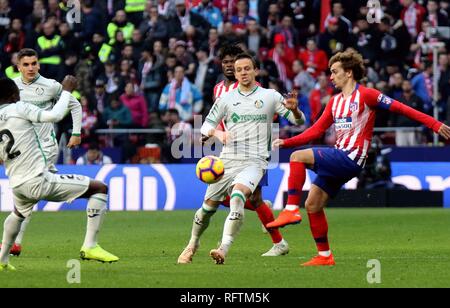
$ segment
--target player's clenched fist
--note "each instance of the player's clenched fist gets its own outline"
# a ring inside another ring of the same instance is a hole
[[[273,149],[280,148],[284,146],[284,140],[280,139],[277,139],[273,141],[272,146]]]
[[[67,75],[62,82],[62,84],[63,90],[67,91],[70,93],[74,91],[77,87],[77,80],[74,76],[68,75]]]
[[[298,106],[298,94],[295,90],[294,92],[288,94],[288,95],[285,101],[285,107],[290,110],[293,111],[293,110],[297,110]]]

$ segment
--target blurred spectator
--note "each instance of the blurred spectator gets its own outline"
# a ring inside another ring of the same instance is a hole
[[[194,13],[201,15],[206,21],[208,21],[211,26],[218,29],[219,33],[221,33],[223,29],[223,18],[220,9],[215,6],[214,5],[211,0],[202,0],[200,4],[192,9],[191,11]]]
[[[150,6],[149,8],[150,12],[148,17],[142,21],[139,27],[139,30],[142,34],[146,40],[151,41],[159,40],[163,41],[167,41],[168,32],[167,30],[167,26],[162,16],[159,15],[157,6]]]
[[[209,30],[208,39],[209,57],[216,57],[218,54],[219,49],[221,45],[220,41],[219,36],[218,30],[216,28],[212,28]]]
[[[339,22],[336,17],[332,17],[328,20],[328,24],[325,31],[319,35],[318,45],[319,49],[325,51],[329,59],[336,53],[344,50],[347,46],[348,34],[345,36],[342,35],[342,32],[339,32]]]
[[[243,39],[243,40],[246,45],[248,49],[256,55],[259,53],[260,48],[264,47],[268,47],[268,45],[267,40],[256,20],[252,19],[251,19],[247,21],[247,30]]]
[[[274,32],[276,28],[280,23],[281,16],[280,15],[280,11],[278,6],[276,3],[272,3],[269,5],[267,21],[263,22],[263,26],[268,29],[267,30],[269,35]]]
[[[352,23],[349,19],[344,16],[343,17],[344,9],[343,5],[341,1],[334,1],[332,5],[332,11],[327,17],[325,21],[325,27],[328,27],[329,22],[333,19],[334,17],[337,21],[338,25],[338,36],[342,37],[343,36],[350,34],[352,31]],[[334,19],[333,20],[332,22],[335,22]]]
[[[39,61],[41,65],[41,74],[46,77],[60,81],[62,80],[62,71],[61,69],[62,57],[64,49],[64,44],[60,36],[56,32],[55,25],[50,22],[46,22],[43,27],[43,35],[39,37],[37,41],[36,50],[39,56]]]
[[[326,54],[324,51],[317,48],[317,45],[314,39],[308,39],[307,42],[306,48],[299,51],[298,57],[303,63],[307,71],[315,78],[328,69],[328,59]]]
[[[406,62],[406,56],[410,49],[411,41],[411,37],[408,32],[405,26],[401,22],[397,22],[392,25],[393,22],[391,16],[384,16],[378,26],[380,32],[379,53],[378,57],[380,61],[380,65],[383,67],[385,66],[387,60],[400,64]]]
[[[144,93],[148,108],[148,112],[154,112],[158,111],[159,98],[163,88],[166,82],[166,79],[163,68],[163,63],[158,61],[150,50],[147,49],[142,52],[142,57],[139,64],[139,72],[141,76],[141,84],[140,88]]]
[[[112,98],[110,106],[106,107],[103,113],[102,119],[107,128],[127,128],[131,126],[133,122],[131,113],[128,107],[124,106],[120,100],[116,98]]]
[[[298,47],[299,45],[299,34],[297,28],[296,30],[293,24],[292,17],[287,15],[283,17],[279,26],[275,27],[274,32],[277,33],[281,34],[285,37],[287,46],[293,49]]]
[[[110,106],[111,100],[111,95],[106,92],[106,90],[105,81],[101,79],[97,79],[95,82],[95,89],[93,93],[89,96],[89,101],[92,105],[92,107],[95,107],[100,113],[101,114],[103,113],[106,107]]]
[[[441,100],[445,103],[449,101],[450,95],[450,53],[448,54],[443,53],[439,55],[438,62],[440,75],[439,80],[439,91],[441,96]]]
[[[177,109],[180,115],[181,120],[187,122],[191,123],[195,114],[200,114],[203,107],[202,95],[196,87],[192,84],[189,81],[185,76],[185,72],[184,67],[179,65],[175,69],[174,74],[174,78],[163,90],[160,100],[159,109],[161,112],[169,109]]]
[[[215,82],[220,74],[220,70],[212,58],[209,58],[209,51],[207,46],[203,46],[199,48],[196,54],[198,63],[195,74],[195,79],[194,83],[197,88],[203,95],[203,102],[205,108],[209,108],[213,103],[213,94]]]
[[[116,33],[117,32],[119,31],[123,33],[124,38],[127,43],[130,43],[132,38],[132,34],[135,27],[131,22],[128,22],[126,13],[122,10],[118,10],[120,11],[117,11],[113,20],[108,24],[107,28],[107,32],[109,39],[109,44],[111,45],[115,43]]]
[[[377,37],[375,32],[372,27],[369,26],[367,19],[367,15],[359,15],[357,18],[356,23],[353,29],[351,37],[352,41],[351,45],[359,52],[368,63],[374,63],[376,59],[377,55]]]
[[[88,144],[96,140],[97,138],[95,134],[95,130],[99,124],[98,111],[92,105],[89,100],[86,96],[82,96],[80,101],[82,108],[82,144]]]
[[[390,76],[389,83],[390,90],[388,93],[389,97],[390,97],[396,100],[399,100],[403,93],[404,92],[403,87],[403,83],[404,79],[401,73],[397,72]]]
[[[5,69],[5,74],[7,78],[13,79],[17,77],[21,76],[21,74],[19,71],[17,66],[18,62],[18,53],[16,52],[17,53],[13,53],[11,57],[11,65]]]
[[[233,28],[233,24],[229,21],[228,21],[224,23],[224,28],[223,33],[218,37],[220,37],[220,41],[222,44],[223,45],[230,45],[235,44],[240,41],[241,41],[241,39],[235,32]]]
[[[9,30],[7,34],[4,38],[3,43],[0,42],[3,46],[3,51],[10,54],[15,52],[19,52],[20,50],[24,48],[26,38],[25,33],[22,29],[22,21],[19,19],[13,19],[11,24],[11,28]]]
[[[243,0],[239,0],[237,3],[236,8],[237,6],[237,13],[232,16],[230,20],[233,26],[233,30],[234,30],[236,34],[240,36],[245,34],[246,24],[249,19],[253,19],[248,14],[248,5],[247,1]]]
[[[0,0],[0,37],[3,38],[10,26],[11,20],[11,9],[9,4],[9,0]]]
[[[435,0],[428,0],[426,8],[427,8],[427,13],[424,19],[429,21],[431,26],[434,27],[445,27],[449,26],[449,17],[445,12],[441,12],[439,6],[439,1]]]
[[[292,69],[295,75],[293,82],[293,88],[298,89],[302,95],[306,96],[308,99],[310,96],[311,92],[314,88],[316,81],[311,75],[308,71],[304,70],[304,66],[302,61],[300,60],[295,60]]]
[[[103,153],[100,149],[97,143],[91,143],[85,155],[79,157],[76,162],[76,165],[94,165],[113,164],[112,159],[108,156],[103,154]]]
[[[202,40],[206,39],[210,26],[208,22],[201,16],[193,12],[190,12],[186,7],[184,0],[175,0],[176,14],[168,19],[169,37],[179,37],[181,33],[185,32],[188,26],[193,26],[197,33],[199,38]]]
[[[125,85],[125,81],[121,75],[116,71],[116,65],[112,62],[106,62],[105,65],[105,71],[104,76],[100,77],[106,81],[106,93],[110,94],[111,95],[116,95],[120,93],[123,93]]]
[[[165,125],[166,138],[164,142],[161,147],[162,152],[163,156],[163,162],[170,163],[175,163],[180,161],[181,155],[184,146],[190,146],[192,139],[192,124],[182,121],[180,117],[177,109],[170,109],[162,113],[161,117]]]
[[[79,39],[75,37],[69,26],[69,24],[65,22],[63,22],[58,26],[60,36],[62,41],[64,45],[64,50],[65,52],[70,51],[70,52],[79,53],[80,50],[82,45]]]
[[[315,123],[321,115],[323,110],[330,100],[333,93],[333,88],[330,86],[329,81],[326,75],[324,73],[318,77],[318,84],[316,89],[312,90],[309,98],[311,113],[311,125]]]
[[[82,10],[81,11],[81,23],[75,23],[75,32],[79,32],[80,38],[85,41],[90,41],[95,32],[96,33],[102,32],[100,33],[105,36],[106,34],[105,28],[106,24],[106,20],[102,14],[98,9],[93,7],[92,1],[82,1],[81,6]]]
[[[142,21],[144,12],[146,5],[147,0],[125,0],[125,5],[124,10],[127,14],[127,18],[133,23],[135,27],[139,26],[139,23]]]
[[[238,0],[213,0],[213,5],[218,8],[221,11],[222,15],[226,21],[230,20],[233,15],[236,14],[237,8],[237,4]]]
[[[260,61],[259,66],[258,81],[261,83],[262,87],[267,88],[269,87],[269,81],[275,79],[275,80],[279,78],[278,68],[277,67],[275,63],[268,55],[269,52],[267,48],[261,48],[259,51],[259,57]]]
[[[148,113],[147,104],[143,96],[135,92],[135,88],[133,83],[129,82],[126,85],[124,94],[120,96],[120,99],[124,105],[130,110],[132,118],[133,126],[136,128],[143,128],[147,127],[148,123]]]
[[[423,102],[421,98],[414,93],[412,86],[410,81],[404,80],[402,83],[402,94],[398,100],[408,106],[418,111],[423,112]],[[421,136],[419,132],[413,131],[401,131],[397,130],[395,138],[397,146],[414,146],[422,143]],[[394,113],[391,114],[392,119],[392,123],[394,127],[418,127],[421,125],[414,121],[408,118]]]
[[[433,67],[432,62],[426,61],[423,66],[423,71],[412,78],[411,82],[413,90],[414,90],[415,94],[421,98],[423,102],[423,111],[426,113],[431,115],[433,113],[432,108],[433,110]]]
[[[185,74],[188,76],[193,76],[193,75],[195,71],[195,62],[194,58],[191,53],[187,51],[187,45],[185,41],[180,40],[175,43],[175,50],[174,50],[177,61],[179,63],[183,65],[185,69]]]
[[[175,2],[170,0],[157,0],[158,4],[158,12],[160,16],[162,16],[167,19],[168,18],[174,15],[175,15]]]
[[[290,83],[290,79],[293,77],[292,66],[293,63],[296,58],[295,51],[287,46],[285,38],[282,34],[276,34],[274,38],[274,48],[269,51],[269,57],[273,59],[273,60],[277,66],[279,74],[279,78],[284,84],[286,87]]]
[[[404,8],[401,13],[401,18],[407,28],[411,38],[415,39],[421,28],[421,25],[425,17],[426,11],[424,7],[417,3],[413,0],[402,0],[401,2]]]

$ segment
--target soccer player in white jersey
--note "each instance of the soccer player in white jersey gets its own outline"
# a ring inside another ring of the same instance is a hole
[[[97,237],[106,209],[108,187],[103,183],[81,175],[59,175],[49,172],[47,168],[46,159],[36,135],[34,123],[54,123],[61,120],[66,114],[70,97],[70,93],[76,86],[76,79],[69,75],[63,82],[63,91],[57,104],[50,110],[44,110],[31,104],[20,102],[19,90],[14,81],[6,78],[0,79],[0,138],[0,158],[4,163],[9,181],[13,191],[14,205],[14,211],[5,219],[3,234],[3,248],[0,252],[0,271],[15,270],[13,266],[9,264],[9,252],[20,229],[23,220],[30,215],[37,202],[41,200],[56,201],[72,201],[78,198],[88,198],[87,213],[87,229],[85,239],[80,254],[82,259],[96,260],[104,262],[112,262],[119,261],[117,257],[102,249],[97,242]]]
[[[255,191],[245,204],[244,208],[248,210],[256,212],[262,224],[263,230],[264,232],[269,234],[273,243],[273,245],[269,251],[265,252],[262,256],[267,257],[281,256],[289,253],[289,245],[280,232],[279,228],[271,228],[267,229],[265,226],[276,219],[271,209],[271,201],[262,199],[262,186],[267,186],[268,173],[266,173]],[[244,52],[238,45],[224,45],[219,52],[219,57],[221,61],[223,74],[225,79],[217,84],[214,88],[214,100],[218,99],[237,88],[239,84],[235,76],[235,72],[234,63],[236,56]],[[230,198],[228,195],[222,204],[228,208],[230,205]],[[225,130],[223,122],[221,122],[218,128]],[[255,84],[259,86],[261,84],[257,83]],[[179,263],[183,263],[182,259]]]
[[[45,78],[38,73],[40,68],[37,51],[31,49],[22,49],[18,54],[18,66],[21,76],[13,79],[19,88],[21,101],[32,104],[44,110],[50,110],[59,98],[62,91],[62,85],[58,82],[52,79]],[[57,173],[56,165],[59,154],[58,144],[56,137],[53,123],[34,123],[34,126],[41,143],[42,149],[46,157],[47,165],[50,172]],[[81,143],[81,134],[82,112],[81,104],[71,95],[70,97],[69,108],[71,112],[73,123],[72,135],[67,146],[73,148]],[[27,226],[31,219],[31,215],[22,223],[22,228],[10,252],[17,256],[21,254],[23,236]]]
[[[221,244],[218,248],[210,251],[210,255],[217,264],[223,264],[230,248],[243,223],[244,215],[244,204],[257,187],[267,168],[271,143],[271,129],[274,114],[277,113],[288,118],[292,123],[299,125],[304,123],[304,115],[298,110],[297,98],[286,99],[279,93],[274,90],[266,89],[257,86],[256,81],[257,70],[255,61],[249,54],[241,54],[236,57],[235,64],[235,74],[239,84],[237,88],[216,101],[201,129],[202,134],[210,137],[215,136],[225,144],[220,156],[224,163],[225,173],[222,179],[218,182],[208,186],[202,207],[195,214],[190,241],[180,256],[191,260],[199,245],[201,235],[207,227],[211,217],[228,194],[231,194],[230,207],[230,212],[225,221]],[[226,126],[226,132],[216,129],[218,125],[223,119]]]

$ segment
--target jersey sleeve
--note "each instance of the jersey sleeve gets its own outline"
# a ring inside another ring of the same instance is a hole
[[[66,91],[63,91],[57,103],[50,111],[43,110],[33,105],[28,103],[18,102],[16,109],[20,116],[30,121],[35,123],[56,122],[60,121],[66,114],[69,102],[70,93]]]
[[[72,95],[70,95],[69,105],[68,107],[71,113],[72,120],[73,124],[72,131],[72,135],[79,136],[81,135],[82,117],[82,108],[80,102]]]
[[[391,98],[376,90],[372,89],[366,89],[366,103],[369,107],[387,110],[396,113],[400,114],[409,118],[410,119],[420,123],[431,129],[437,133],[439,130],[443,123],[426,114],[419,111]]]
[[[298,146],[306,144],[313,140],[318,138],[323,135],[328,128],[333,124],[332,107],[333,97],[327,105],[323,113],[316,123],[302,133],[294,137],[284,140],[284,144],[283,147],[289,148]]]
[[[208,133],[211,129],[215,129],[226,115],[226,105],[224,101],[220,98],[216,100],[216,101],[212,107],[204,122],[202,126],[201,131],[203,135],[208,135]]]
[[[301,125],[305,123],[305,118],[304,113],[300,111],[302,117],[299,119],[296,118],[291,110],[287,109],[284,104],[285,98],[279,92],[275,91],[273,92],[275,104],[275,112],[281,116],[285,118],[291,123],[295,125]]]

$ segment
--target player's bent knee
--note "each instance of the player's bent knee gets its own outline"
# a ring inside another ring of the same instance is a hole
[[[305,207],[308,213],[315,213],[320,212],[323,208],[322,204],[320,202],[317,198],[308,198],[305,202]]]

